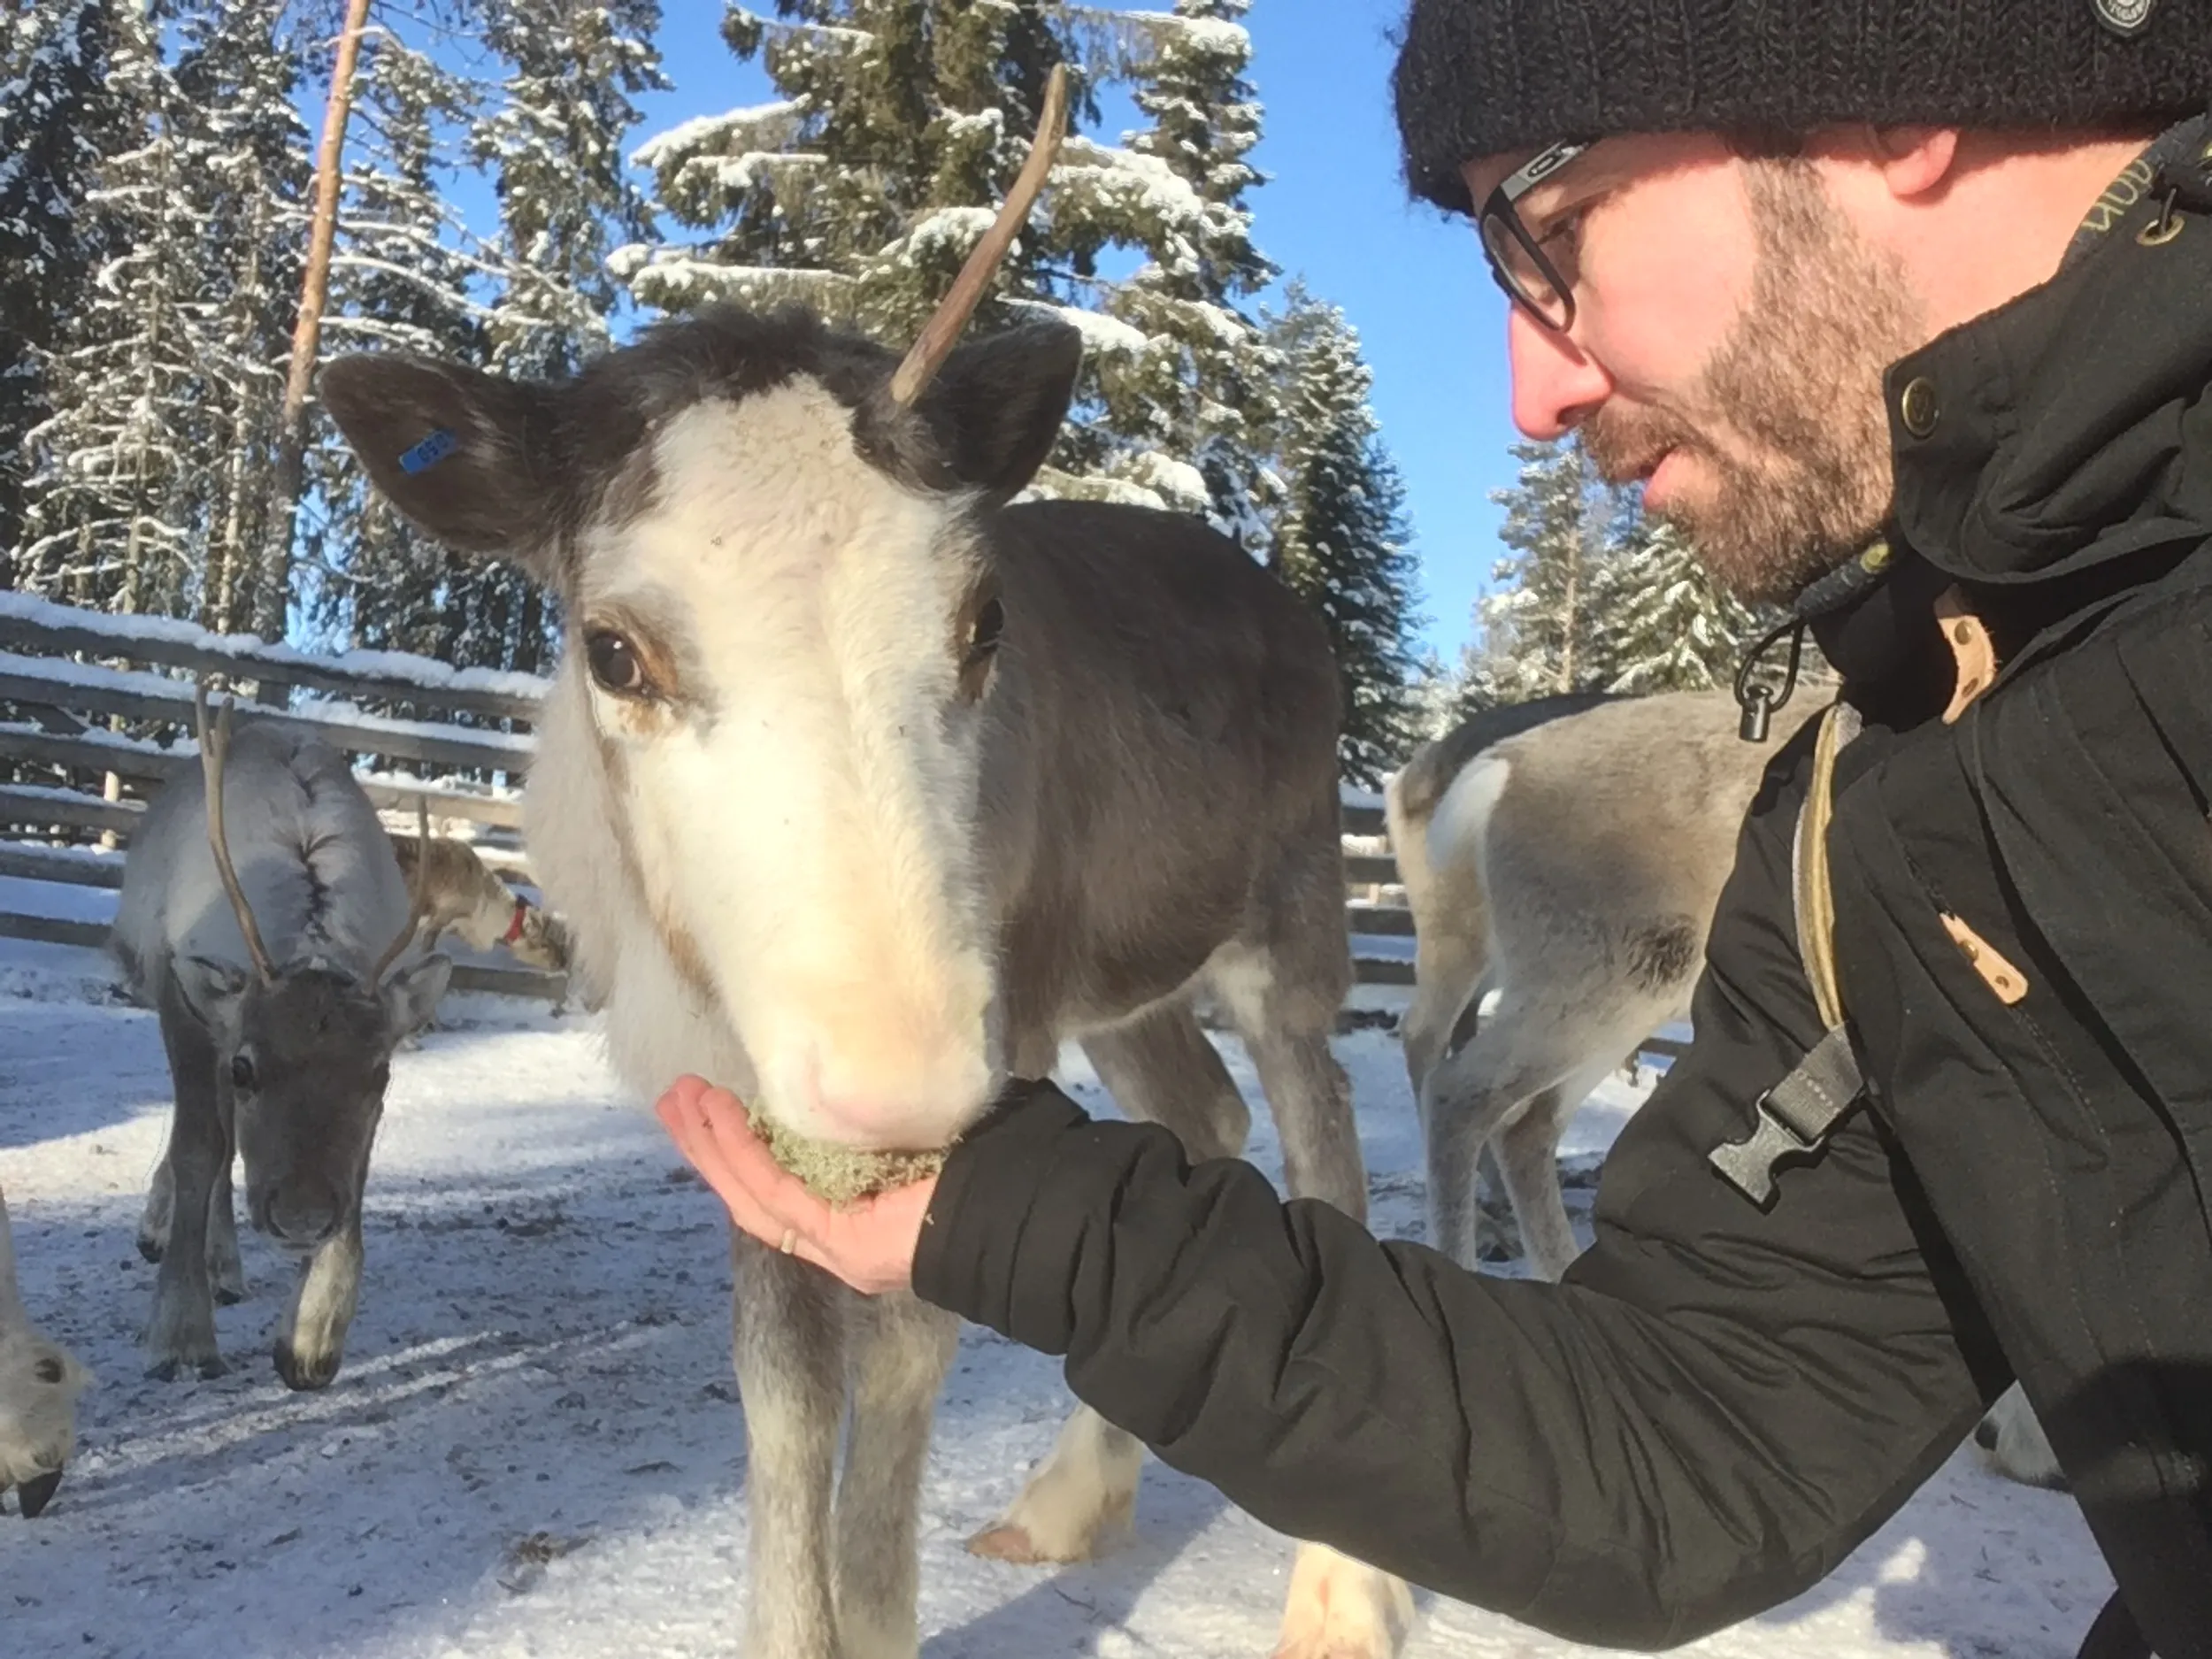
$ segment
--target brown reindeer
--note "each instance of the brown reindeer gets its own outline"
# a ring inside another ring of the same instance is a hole
[[[563,972],[567,966],[567,933],[559,920],[509,885],[467,842],[447,837],[425,837],[393,833],[389,836],[403,877],[411,885],[417,881],[419,850],[426,843],[430,855],[419,873],[424,943],[433,947],[449,930],[479,952],[502,946],[524,964],[549,972]]]
[[[1049,1072],[1065,1038],[1080,1041],[1123,1110],[1171,1125],[1198,1156],[1238,1152],[1248,1110],[1190,1006],[1197,989],[1217,993],[1251,1052],[1281,1134],[1290,1187],[1363,1217],[1367,1192],[1346,1080],[1328,1041],[1350,978],[1336,761],[1337,676],[1319,621],[1235,545],[1189,518],[1111,504],[1013,504],[1056,441],[1080,364],[1080,336],[1062,326],[1030,326],[954,347],[1050,164],[1041,141],[1012,199],[906,360],[795,309],[762,315],[724,305],[660,325],[561,384],[526,383],[396,353],[344,358],[323,372],[321,397],[384,495],[449,547],[511,558],[559,596],[568,634],[524,799],[532,861],[572,931],[575,972],[603,1010],[620,1073],[649,1099],[685,1071],[715,1078],[799,1136],[831,1136],[823,1101],[880,1150],[941,1147],[983,1111],[1007,1078]],[[734,1354],[749,1439],[751,1579],[747,1648],[757,1659],[910,1659],[917,1651],[918,1481],[957,1321],[908,1296],[862,1299],[808,1265],[737,1240]],[[1084,1409],[1020,1496],[972,1548],[1019,1562],[1087,1557],[1129,1522],[1142,1448]],[[1300,1659],[1371,1659],[1390,1650],[1410,1603],[1402,1584],[1315,1546],[1301,1547],[1281,1650]]]

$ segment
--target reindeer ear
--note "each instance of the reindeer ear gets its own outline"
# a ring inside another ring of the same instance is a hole
[[[235,1031],[238,1024],[237,1012],[251,978],[251,972],[219,959],[196,956],[178,958],[173,964],[178,987],[189,1008],[207,1029],[219,1036]]]
[[[430,1018],[447,989],[454,963],[443,953],[434,953],[388,976],[381,992],[388,1016],[394,1041],[411,1034]]]
[[[1082,336],[1072,327],[1057,322],[1025,326],[966,342],[951,356],[920,399],[920,409],[937,427],[957,478],[1002,503],[1022,491],[1042,464],[1065,418],[1082,360]]]
[[[509,556],[542,579],[542,554],[552,541],[564,464],[554,451],[554,391],[401,352],[344,356],[326,365],[318,378],[321,400],[379,492],[426,533],[460,552]]]

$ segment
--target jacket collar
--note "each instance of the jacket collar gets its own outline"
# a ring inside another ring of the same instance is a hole
[[[1962,582],[2002,585],[2046,581],[2143,552],[2212,538],[2212,123],[2200,116],[2170,131],[2124,172],[2100,200],[2055,278],[1899,361],[1884,377],[1894,457],[1896,537],[1920,557]]]

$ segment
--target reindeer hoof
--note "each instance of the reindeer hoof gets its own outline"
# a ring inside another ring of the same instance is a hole
[[[342,1356],[335,1354],[311,1361],[303,1360],[288,1343],[279,1342],[274,1348],[274,1364],[279,1376],[291,1390],[304,1392],[317,1391],[326,1387],[334,1379],[341,1367]]]
[[[1014,1525],[1002,1524],[990,1527],[971,1538],[965,1546],[970,1553],[979,1557],[1019,1565],[1042,1565],[1048,1559],[1036,1547],[1025,1529]]]
[[[212,1294],[215,1303],[219,1306],[230,1306],[238,1304],[244,1300],[245,1294],[242,1285],[226,1283],[218,1279],[213,1287]]]
[[[47,1508],[62,1480],[63,1471],[56,1470],[21,1483],[18,1489],[19,1502],[21,1515],[27,1519],[37,1518]]]
[[[162,1240],[150,1233],[141,1233],[136,1238],[136,1247],[142,1258],[150,1263],[158,1264],[164,1255],[164,1244]]]

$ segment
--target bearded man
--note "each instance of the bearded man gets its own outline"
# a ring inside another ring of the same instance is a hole
[[[1394,81],[1407,175],[1417,196],[1469,218],[1507,295],[1515,419],[1532,438],[1578,433],[1609,477],[1637,480],[1738,595],[1788,603],[1842,675],[1842,695],[1783,749],[1745,826],[1694,1002],[1695,1042],[1618,1138],[1597,1191],[1594,1244],[1556,1286],[1480,1276],[1274,1189],[1240,1162],[1188,1164],[1166,1130],[1089,1119],[1049,1084],[1018,1087],[952,1151],[941,1175],[849,1214],[827,1211],[768,1163],[730,1100],[689,1079],[662,1102],[670,1129],[746,1225],[868,1290],[899,1286],[1066,1362],[1076,1394],[1265,1523],[1575,1640],[1652,1650],[1753,1616],[1815,1585],[1907,1500],[2017,1377],[2119,1585],[2084,1652],[2212,1655],[2212,8],[2200,0],[1414,0]]]

